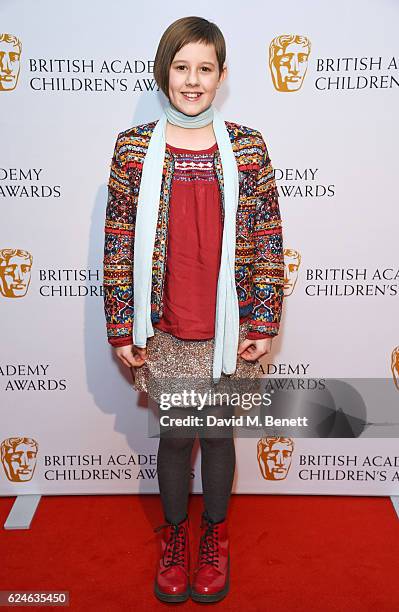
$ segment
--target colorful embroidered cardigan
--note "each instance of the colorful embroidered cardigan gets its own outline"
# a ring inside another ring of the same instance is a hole
[[[237,162],[239,175],[239,201],[236,219],[236,243],[235,276],[240,318],[250,315],[249,332],[278,335],[282,311],[284,276],[282,225],[274,174],[266,145],[259,131],[236,123],[225,121]],[[157,121],[132,127],[117,136],[112,160],[108,185],[108,199],[106,208],[103,271],[104,308],[108,342],[115,345],[124,340],[132,339],[134,314],[133,285],[133,264],[135,223],[142,168],[151,135]],[[165,154],[152,267],[151,318],[153,323],[158,322],[163,313],[163,290],[167,248],[169,204],[174,166],[173,156],[166,149]],[[222,219],[224,214],[223,205],[223,176],[219,150],[215,154],[215,168],[221,193]]]

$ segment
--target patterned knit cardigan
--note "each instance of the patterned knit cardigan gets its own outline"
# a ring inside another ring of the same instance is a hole
[[[238,166],[239,176],[239,203],[236,218],[236,246],[235,275],[240,317],[250,315],[248,331],[273,336],[278,334],[282,310],[284,277],[282,226],[274,174],[267,148],[260,132],[236,123],[225,121]],[[108,200],[106,209],[103,272],[104,305],[108,342],[115,346],[132,344],[134,310],[133,291],[133,257],[135,222],[143,162],[156,121],[132,127],[120,133],[117,138],[111,165],[108,187]],[[152,267],[151,318],[153,323],[158,322],[163,313],[163,293],[167,248],[169,204],[174,165],[173,156],[166,149]],[[220,152],[215,150],[214,165],[221,195],[221,212],[223,220],[223,178]]]

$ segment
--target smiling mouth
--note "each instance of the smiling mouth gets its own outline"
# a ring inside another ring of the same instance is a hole
[[[184,98],[189,101],[195,101],[199,99],[201,97],[202,93],[203,92],[191,93],[185,92],[181,92]]]

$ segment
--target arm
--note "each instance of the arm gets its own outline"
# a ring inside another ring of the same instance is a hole
[[[112,160],[108,185],[108,198],[106,210],[104,232],[103,285],[105,319],[108,342],[115,347],[124,346],[133,344],[132,334],[133,330],[133,279],[132,275],[133,257],[133,200],[132,189],[123,159],[124,139],[120,134],[116,141]]]
[[[266,145],[260,133],[259,136],[259,143],[261,150],[261,156],[256,185],[256,208],[253,232],[254,256],[252,274],[254,301],[247,337],[249,339],[260,339],[260,335],[264,338],[273,337],[278,334],[282,311],[284,279],[284,269],[282,227],[278,199],[278,194],[275,182],[274,173]]]

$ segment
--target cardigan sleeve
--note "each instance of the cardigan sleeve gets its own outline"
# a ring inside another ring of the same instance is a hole
[[[133,257],[133,201],[132,188],[124,161],[124,141],[122,132],[117,138],[111,163],[108,185],[108,194],[105,217],[104,237],[103,274],[103,287],[104,309],[106,322],[107,340],[112,346],[121,346],[133,344],[132,332],[133,328],[133,277],[132,273]]]
[[[282,311],[284,280],[284,269],[282,223],[280,214],[277,189],[273,169],[267,147],[260,133],[259,144],[261,151],[260,164],[256,184],[256,203],[254,225],[252,235],[254,246],[254,256],[252,274],[254,301],[248,329],[248,338],[254,338],[256,334],[262,334],[266,337],[278,335]]]
[[[253,339],[257,340],[258,339],[266,339],[271,337],[273,338],[275,334],[266,333],[254,332],[250,332],[248,331],[246,335],[246,339]]]

